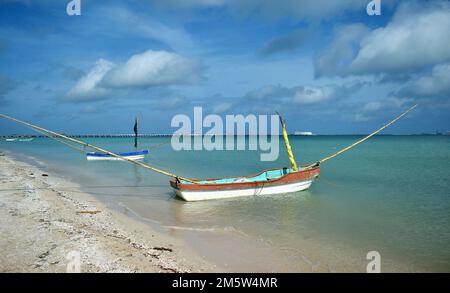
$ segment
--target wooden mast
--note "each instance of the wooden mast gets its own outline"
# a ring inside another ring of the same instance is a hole
[[[134,141],[134,146],[137,151],[138,143],[138,119],[139,118],[135,117],[135,123],[133,129],[135,134]]]
[[[286,129],[285,122],[281,115],[277,112],[276,112],[279,117],[282,128],[283,137],[285,142],[286,151],[287,151],[291,166],[294,172],[298,170],[297,167],[297,166],[292,150],[289,140],[288,135]]]

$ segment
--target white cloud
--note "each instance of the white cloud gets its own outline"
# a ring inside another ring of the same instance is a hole
[[[304,86],[286,87],[279,85],[268,85],[254,90],[247,93],[236,106],[245,104],[253,106],[262,106],[270,108],[276,107],[287,106],[292,107],[292,105],[312,106],[329,101],[336,100],[349,96],[368,83],[356,80],[357,81],[347,82],[343,84],[311,85]]]
[[[215,113],[223,113],[231,109],[233,105],[233,103],[229,102],[220,102],[212,107],[212,112]]]
[[[373,31],[361,41],[361,47],[357,55],[351,64],[352,72],[356,73],[379,72],[393,72],[413,70],[424,66],[436,64],[450,59],[450,5],[446,4],[429,7],[423,7],[414,5],[410,8],[404,5],[397,13],[394,18],[386,27],[377,29]]]
[[[390,22],[384,27],[365,32],[363,28],[349,27],[336,33],[335,38],[322,54],[318,55],[315,62],[317,75],[337,75],[391,73],[406,72],[417,70],[427,66],[434,65],[450,60],[450,40],[449,36],[450,26],[450,4],[442,2],[421,3],[415,2],[403,2]]]
[[[109,71],[115,66],[112,62],[103,59],[99,59],[87,74],[79,79],[75,85],[68,93],[66,99],[69,100],[89,100],[94,97],[98,97],[103,95],[107,93],[107,89],[98,86],[102,80],[105,74]]]
[[[98,60],[92,69],[76,83],[74,87],[67,93],[66,100],[78,101],[93,100],[98,99],[114,89],[123,88],[149,87],[154,86],[192,83],[200,80],[200,66],[198,62],[170,52],[149,50],[143,53],[131,56],[125,64],[117,65],[109,61],[102,59]]]
[[[252,99],[257,100],[262,99],[275,98],[284,97],[288,96],[292,94],[292,91],[289,89],[280,85],[267,85],[251,91],[246,94],[245,97],[247,99]]]
[[[310,104],[314,104],[326,101],[331,99],[337,96],[338,88],[337,86],[318,86],[312,87],[308,86],[306,87],[302,87],[296,90],[294,95],[290,99],[290,101],[296,104],[306,105]]]
[[[361,109],[365,112],[369,112],[376,111],[382,108],[382,103],[379,101],[371,101],[364,105],[363,109]]]
[[[336,29],[334,38],[330,45],[320,52],[316,57],[314,61],[315,71],[316,76],[345,74],[349,69],[348,64],[354,59],[354,47],[359,45],[360,40],[370,31],[364,24],[350,24],[352,25],[343,26]]]
[[[364,122],[370,120],[370,118],[363,114],[359,113],[353,115],[353,120],[355,120],[357,122]]]
[[[122,88],[129,87],[144,87],[161,85],[188,83],[193,83],[199,81],[200,77],[198,73],[200,69],[199,63],[195,60],[189,59],[176,54],[164,51],[156,51],[148,50],[146,52],[132,56],[125,64],[117,66],[107,73],[103,79],[102,84],[108,87]]]
[[[390,96],[386,97],[372,101],[356,104],[349,110],[358,112],[353,114],[352,118],[356,121],[368,121],[380,116],[382,113],[395,111],[409,107],[415,103],[414,98]]]
[[[422,97],[444,96],[450,101],[450,63],[446,63],[434,66],[430,74],[423,75],[410,81],[402,92],[411,95]]]

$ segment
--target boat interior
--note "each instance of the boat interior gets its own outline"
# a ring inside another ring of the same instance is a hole
[[[140,151],[121,153],[116,153],[121,156],[125,156],[141,155],[145,155],[149,153],[149,151],[147,150],[142,150],[144,151]],[[90,156],[107,157],[112,157],[112,155],[110,154],[98,152],[90,152],[86,154],[88,155],[86,156]]]
[[[278,169],[268,170],[257,175],[252,177],[235,177],[225,178],[206,180],[197,181],[194,183],[183,180],[180,180],[182,184],[221,184],[238,183],[255,182],[259,182],[277,179],[285,175],[293,172],[293,168],[282,168]],[[299,168],[298,171],[303,170],[303,168]]]

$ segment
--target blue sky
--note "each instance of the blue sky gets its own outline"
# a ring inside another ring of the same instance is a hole
[[[448,1],[382,1],[382,15],[368,17],[366,10],[367,0],[330,1],[326,0],[236,1],[215,0],[117,1],[81,0],[82,16],[67,16],[66,11],[67,0],[0,0],[0,112],[58,131],[73,133],[126,133],[131,131],[134,117],[140,116],[142,133],[171,133],[170,120],[176,114],[192,114],[194,106],[202,106],[205,114],[272,114],[277,110],[284,114],[290,131],[301,130],[324,134],[368,133],[411,105],[418,102],[419,109],[385,132],[398,134],[449,131],[450,89],[450,5]],[[0,134],[31,132],[6,121],[0,121]]]

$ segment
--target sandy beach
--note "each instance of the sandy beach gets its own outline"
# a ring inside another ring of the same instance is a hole
[[[80,272],[212,272],[220,270],[215,266],[209,263],[190,248],[182,240],[158,233],[148,226],[109,209],[90,195],[72,187],[77,185],[53,174],[48,174],[37,168],[26,163],[13,160],[10,156],[0,152],[0,236],[0,272],[65,272],[74,252],[80,256]],[[70,191],[64,188],[70,185]]]

